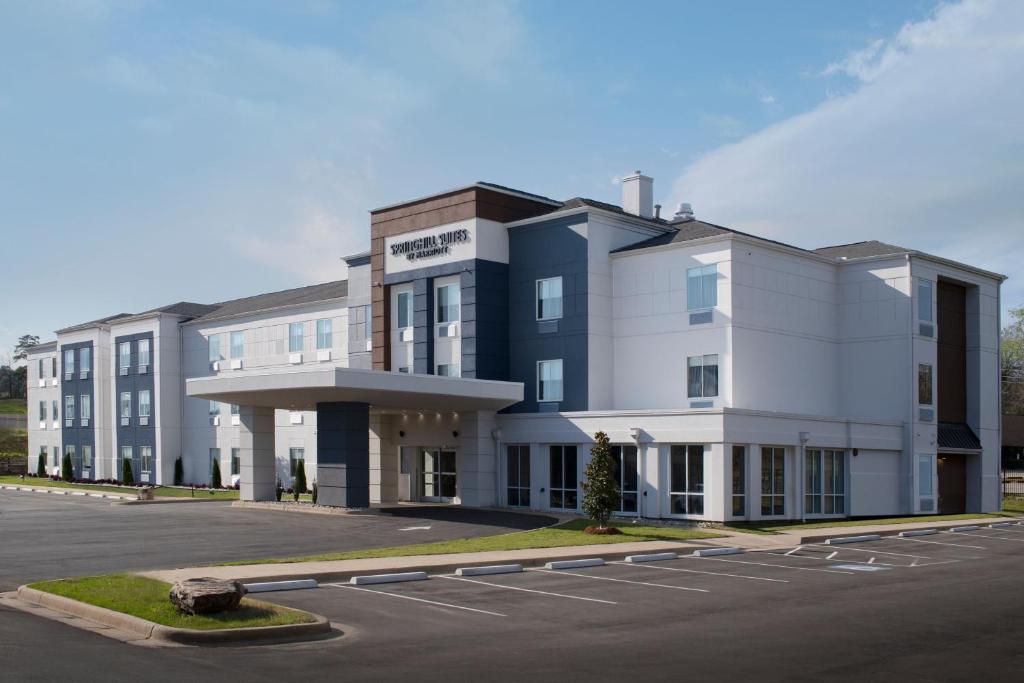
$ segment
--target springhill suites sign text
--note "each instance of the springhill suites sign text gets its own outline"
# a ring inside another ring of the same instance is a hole
[[[391,244],[391,255],[395,257],[404,255],[410,261],[426,258],[442,256],[450,254],[453,245],[470,241],[470,234],[468,229],[455,229],[433,235],[429,235]]]

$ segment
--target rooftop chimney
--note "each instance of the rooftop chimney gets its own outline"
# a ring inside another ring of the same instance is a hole
[[[676,221],[688,221],[694,219],[694,213],[691,204],[686,202],[684,202],[679,204],[673,220]]]
[[[623,193],[623,208],[625,212],[645,218],[653,218],[653,179],[642,174],[638,169],[635,173],[622,179]]]

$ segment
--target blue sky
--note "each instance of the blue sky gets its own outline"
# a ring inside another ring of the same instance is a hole
[[[7,284],[0,322],[0,357],[23,332],[51,339],[56,328],[121,311],[138,311],[179,300],[208,302],[344,277],[338,256],[368,247],[368,209],[478,180],[488,180],[559,198],[581,195],[619,203],[616,178],[638,168],[655,177],[656,202],[691,201],[699,217],[808,247],[877,238],[958,259],[1014,276],[1024,255],[1024,116],[1024,4],[1010,0],[843,2],[356,2],[180,2],[97,0],[22,3],[0,0],[0,242]],[[1024,288],[1013,279],[1004,288],[1004,306],[1024,304]]]

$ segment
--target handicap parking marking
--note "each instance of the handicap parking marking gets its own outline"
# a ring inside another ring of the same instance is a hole
[[[606,600],[540,590],[489,582],[476,579],[472,579],[448,575],[437,575],[435,578],[467,582],[501,589],[524,592],[568,599],[572,599],[590,602],[612,605],[617,605],[617,602]]]
[[[706,589],[646,582],[617,578],[558,570],[550,570],[537,568],[526,571],[532,571],[553,574],[559,574],[591,579],[631,584],[650,587],[662,588],[686,591],[706,593],[711,593]]]
[[[710,575],[741,579],[754,580],[778,583],[789,583],[789,580],[747,575],[743,575],[720,572],[696,570],[677,567],[664,566],[663,564],[635,564],[616,561],[609,564],[622,565],[644,569],[672,571],[697,574]],[[703,559],[701,558],[692,558],[695,559]]]
[[[449,603],[421,598],[404,594],[358,587],[346,584],[340,584],[332,583],[323,585],[331,587],[347,589],[361,592],[414,601],[442,607],[455,609],[497,617],[507,617],[507,615],[501,613]]]
[[[679,559],[690,559],[716,561],[778,568],[803,571],[844,574],[849,574],[850,572],[812,567],[804,567],[793,565],[771,563],[715,557],[705,557],[701,558],[689,556],[683,556]],[[789,556],[799,558],[814,559],[824,559],[815,557],[797,555],[791,556],[789,553],[783,554],[765,551],[768,554],[784,557]]]

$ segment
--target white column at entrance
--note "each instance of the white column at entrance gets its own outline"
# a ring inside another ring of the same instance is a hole
[[[275,500],[275,490],[276,474],[274,447],[275,439],[274,408],[239,406],[240,425],[239,444],[240,452],[240,499],[250,501],[262,501]]]
[[[371,412],[369,419],[369,455],[370,503],[398,502],[398,464],[399,454],[391,435],[396,427],[394,417]]]
[[[496,427],[495,413],[491,411],[459,413],[458,429],[459,435],[457,484],[460,500],[463,505],[478,507],[489,507],[498,505],[495,487],[497,460],[492,432]]]

